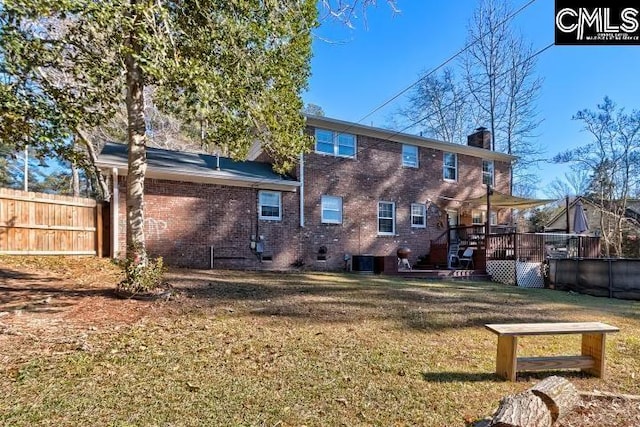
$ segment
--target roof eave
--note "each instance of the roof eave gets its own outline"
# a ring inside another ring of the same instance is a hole
[[[239,187],[265,189],[295,192],[300,185],[299,181],[289,180],[280,180],[265,178],[253,178],[236,176],[223,172],[200,173],[171,168],[148,167],[146,174],[146,178],[209,184],[214,184]],[[108,172],[115,168],[119,175],[127,175],[128,171],[128,167],[120,163],[102,162],[99,161],[95,164],[102,170]]]
[[[319,127],[340,132],[346,132],[385,140],[393,142],[411,144],[443,151],[459,153],[490,160],[495,160],[507,162],[512,162],[516,160],[517,156],[501,153],[486,149],[448,142],[440,141],[415,135],[404,133],[363,125],[326,117],[307,115],[307,126]]]

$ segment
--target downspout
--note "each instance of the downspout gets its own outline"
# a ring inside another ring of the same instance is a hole
[[[299,179],[300,185],[300,208],[299,206],[300,228],[304,228],[305,224],[304,211],[304,184],[305,186],[304,177],[304,155],[300,153],[300,163],[299,161],[300,167]]]
[[[118,172],[117,168],[112,168],[112,187],[111,210],[112,216],[111,220],[112,238],[112,258],[118,258],[119,238],[119,224],[118,220],[119,214],[119,195],[118,176]]]

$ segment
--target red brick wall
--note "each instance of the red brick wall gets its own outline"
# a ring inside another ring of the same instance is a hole
[[[214,259],[214,268],[279,269],[288,269],[298,256],[299,204],[298,194],[293,192],[282,192],[282,221],[257,221],[258,193],[257,189],[150,179],[145,180],[145,237],[149,256],[162,256],[169,265],[196,268],[210,268],[210,247],[214,246],[214,256],[221,259]],[[124,254],[126,236],[125,181],[121,177],[120,184],[119,216],[120,252]],[[251,235],[264,235],[265,255],[273,257],[272,262],[260,262],[250,247]]]
[[[336,269],[343,267],[344,254],[394,255],[399,247],[405,246],[413,250],[409,261],[414,264],[419,257],[428,254],[431,240],[443,234],[445,224],[444,209],[457,209],[464,211],[463,206],[459,201],[485,194],[486,188],[482,183],[482,158],[458,154],[458,182],[448,182],[443,179],[443,151],[419,147],[419,169],[402,167],[402,145],[368,137],[358,136],[356,160],[312,153],[305,156],[304,208],[305,226],[302,232],[305,264],[314,268]],[[396,236],[377,235],[377,210],[379,201],[394,202],[396,210]],[[343,224],[321,224],[321,199],[322,195],[340,196],[343,201]],[[412,202],[426,204],[429,198],[433,204],[427,215],[427,228],[411,228],[410,210]],[[495,179],[497,190],[508,192],[509,185],[508,163],[495,162]],[[328,250],[326,262],[317,261],[317,250],[324,245]]]
[[[210,268],[210,246],[214,246],[215,258],[238,258],[213,260],[215,268],[288,269],[300,258],[309,269],[342,269],[345,254],[394,255],[398,247],[405,246],[413,250],[409,260],[413,264],[430,250],[430,241],[442,235],[446,226],[444,209],[458,209],[464,221],[470,222],[470,208],[463,206],[460,201],[486,194],[486,188],[482,183],[482,158],[458,154],[458,181],[448,182],[443,180],[443,151],[419,147],[419,169],[402,167],[401,155],[402,145],[369,137],[358,137],[357,159],[347,159],[313,153],[305,155],[304,206],[305,228],[299,226],[299,192],[282,192],[283,217],[281,221],[257,221],[257,189],[148,179],[145,184],[145,225],[147,248],[151,256],[162,256],[169,265],[199,268]],[[396,236],[379,236],[377,230],[378,201],[394,202],[396,210]],[[341,196],[343,200],[343,224],[321,224],[321,195]],[[410,222],[411,203],[426,203],[430,198],[431,202],[427,217],[428,228],[412,228]],[[509,189],[509,164],[495,161],[495,189],[506,193]],[[125,252],[125,180],[121,176],[119,208],[120,251]],[[250,248],[250,237],[262,234],[265,238],[265,255],[273,256],[273,261],[261,263]],[[318,252],[321,246],[328,248],[326,262],[318,261]]]

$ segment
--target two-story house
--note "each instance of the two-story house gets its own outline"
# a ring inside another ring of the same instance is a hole
[[[346,259],[358,254],[393,255],[400,246],[411,249],[411,261],[430,252],[431,241],[445,234],[448,224],[485,224],[487,211],[468,208],[463,201],[485,195],[487,183],[504,194],[509,192],[510,167],[515,157],[489,150],[490,135],[484,128],[469,136],[467,144],[458,144],[317,116],[307,116],[307,130],[316,140],[312,152],[301,156],[298,167],[288,177],[274,174],[266,157],[259,149],[253,151],[251,160],[240,162],[214,156],[149,149],[147,179],[145,183],[146,246],[152,256],[163,256],[169,264],[200,268],[233,268],[284,269],[299,266],[315,269],[342,269]],[[126,146],[108,143],[100,155],[98,164],[115,185],[111,214],[112,253],[124,253],[125,202],[124,191],[127,163]],[[489,217],[494,224],[505,219],[495,214]]]

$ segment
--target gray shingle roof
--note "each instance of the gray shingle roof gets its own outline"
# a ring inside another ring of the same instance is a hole
[[[147,148],[147,176],[156,178],[160,174],[166,179],[185,180],[189,181],[196,177],[198,182],[206,182],[209,177],[212,181],[227,180],[231,182],[239,182],[259,184],[266,184],[270,183],[288,186],[298,186],[298,182],[293,178],[275,173],[269,163],[253,161],[237,161],[224,157],[219,158],[219,169],[216,168],[217,161],[216,156],[198,153],[193,153],[174,151],[155,148]],[[115,167],[126,172],[128,155],[127,145],[107,142],[98,157],[98,166],[102,168],[111,168]]]

